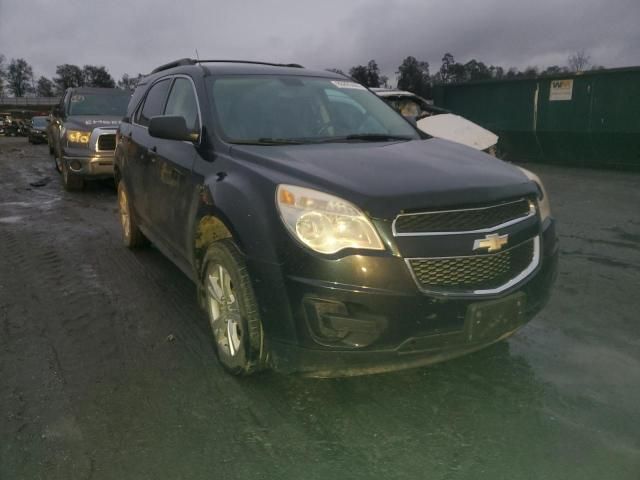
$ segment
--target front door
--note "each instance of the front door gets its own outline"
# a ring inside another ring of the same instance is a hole
[[[152,143],[156,160],[152,165],[149,180],[155,186],[152,192],[153,198],[152,222],[161,229],[162,237],[177,254],[185,259],[189,248],[187,244],[190,213],[190,209],[197,197],[197,187],[192,174],[193,165],[198,153],[197,149],[201,133],[201,123],[196,94],[191,79],[179,75],[173,82],[163,115],[181,116],[185,119],[187,127],[193,134],[194,142],[159,139],[153,139]]]

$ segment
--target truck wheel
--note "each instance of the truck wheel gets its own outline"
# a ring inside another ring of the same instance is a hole
[[[122,229],[124,243],[128,248],[133,249],[139,248],[148,245],[149,241],[140,230],[134,215],[132,213],[130,206],[129,197],[123,181],[119,181],[117,186],[118,204],[120,221]]]
[[[69,171],[69,167],[63,159],[61,162],[63,186],[66,191],[78,191],[83,189],[84,185],[84,180],[81,176],[76,175]],[[56,161],[56,167],[58,165],[58,161]],[[59,158],[56,156],[56,160]]]
[[[215,342],[217,356],[224,369],[231,374],[246,376],[264,368],[264,336],[257,304],[244,258],[233,241],[228,238],[212,243],[205,255],[202,284],[206,301],[206,307]]]
[[[51,148],[54,159],[54,165],[57,172],[61,174],[63,173],[62,156],[58,152],[58,150],[53,147],[49,147]]]

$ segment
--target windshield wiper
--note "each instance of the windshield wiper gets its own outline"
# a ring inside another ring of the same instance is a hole
[[[373,133],[366,133],[362,134],[352,134],[342,138],[347,141],[352,140],[373,141],[371,142],[382,141],[405,140],[411,140],[413,137],[402,135],[383,134]]]
[[[304,142],[297,140],[292,139],[280,138],[263,137],[255,140],[246,140],[234,141],[231,143],[246,145],[300,145],[304,143]]]

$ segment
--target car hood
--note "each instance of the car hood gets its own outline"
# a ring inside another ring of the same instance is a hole
[[[84,115],[80,116],[68,116],[64,122],[67,129],[75,129],[87,131],[96,128],[117,128],[119,125],[122,117],[118,116],[93,116]]]
[[[492,132],[460,116],[453,114],[447,113],[430,116],[422,119],[417,122],[418,128],[431,136],[445,139],[460,143],[479,150],[484,150],[496,144],[499,137]]]
[[[255,164],[254,168],[274,182],[296,184],[328,192],[352,202],[374,217],[390,219],[402,211],[479,204],[536,193],[536,187],[518,168],[484,153],[460,144],[436,138],[427,140],[347,144],[343,143],[281,146],[258,146],[234,145],[230,151],[237,160]]]

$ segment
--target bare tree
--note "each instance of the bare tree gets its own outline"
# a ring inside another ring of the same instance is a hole
[[[33,76],[32,68],[22,57],[17,59],[12,59],[7,69],[6,77],[8,82],[8,87],[15,97],[22,97],[26,94],[31,92],[32,86],[31,84]]]
[[[1,54],[0,55],[0,96],[1,98],[4,94],[4,78],[6,74],[5,68],[4,66],[5,56]]]
[[[54,83],[49,79],[43,76],[39,77],[35,90],[38,96],[43,97],[54,97]]]
[[[580,72],[585,71],[590,64],[590,57],[583,48],[568,57],[568,66],[571,71],[576,72]]]

